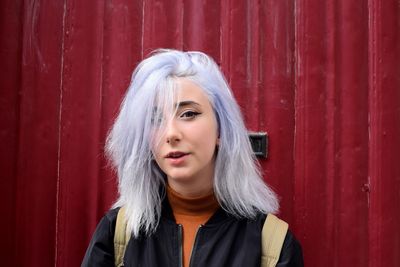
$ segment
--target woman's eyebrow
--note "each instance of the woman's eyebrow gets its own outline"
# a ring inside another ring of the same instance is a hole
[[[194,101],[188,100],[187,101],[183,101],[179,102],[176,104],[175,103],[175,108],[178,109],[186,106],[190,106],[192,105],[200,107],[202,106],[198,103]],[[156,106],[154,107],[153,108],[153,113],[155,114],[159,112],[159,108]]]
[[[201,106],[200,104],[194,101],[189,100],[187,101],[183,101],[179,102],[176,104],[176,108],[181,108],[187,106],[193,105],[197,106]]]

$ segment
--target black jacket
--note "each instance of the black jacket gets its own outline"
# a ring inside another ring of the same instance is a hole
[[[240,267],[259,267],[261,260],[261,232],[266,216],[261,214],[254,220],[233,218],[222,209],[219,209],[206,224],[199,228],[196,236],[190,261],[190,267],[198,266],[209,267],[235,266]],[[163,204],[162,217],[155,233],[149,236],[144,235],[138,239],[131,238],[127,246],[124,259],[125,266],[136,266],[151,267],[155,266],[170,267],[182,267],[182,231],[181,226],[176,224],[169,204],[166,199]],[[113,240],[118,209],[112,209],[103,217],[98,225],[87,250],[81,266],[114,266],[114,248]],[[277,266],[281,267],[298,266],[304,266],[300,244],[288,230]]]

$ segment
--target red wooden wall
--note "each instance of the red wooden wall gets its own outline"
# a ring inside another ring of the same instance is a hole
[[[249,130],[268,132],[270,140],[269,158],[261,161],[266,179],[281,196],[281,217],[287,220],[303,246],[306,266],[400,266],[400,166],[397,154],[400,150],[400,4],[395,0],[348,1],[344,0],[296,0],[292,1],[262,0],[202,0],[119,0],[79,1],[1,0],[0,5],[0,144],[0,199],[3,206],[0,226],[2,266],[78,266],[97,222],[116,196],[115,178],[103,156],[104,140],[130,79],[131,72],[138,62],[152,50],[160,47],[203,51],[213,56],[222,67],[244,112]]]

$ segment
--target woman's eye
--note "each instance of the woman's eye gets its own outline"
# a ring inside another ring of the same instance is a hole
[[[187,111],[183,113],[179,116],[182,118],[187,119],[193,118],[200,114],[199,112],[191,111]]]

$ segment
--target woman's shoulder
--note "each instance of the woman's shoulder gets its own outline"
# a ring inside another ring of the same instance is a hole
[[[267,248],[271,246],[271,242],[283,244],[280,251],[279,259],[276,266],[282,267],[293,266],[303,266],[303,261],[301,245],[300,244],[291,230],[289,225],[284,221],[275,215],[269,214],[258,214],[257,219],[258,223],[262,225],[260,230],[262,238],[262,242]],[[271,252],[264,251],[263,254],[268,254]]]
[[[277,266],[303,266],[303,257],[301,245],[294,235],[289,229],[286,234]]]
[[[114,263],[114,235],[117,215],[118,215],[119,208],[115,208],[110,210],[103,216],[98,224],[90,242],[81,266],[112,266]]]
[[[103,217],[103,219],[105,219],[109,221],[110,223],[114,223],[115,224],[118,213],[118,212],[120,209],[120,207],[116,207],[118,208],[109,209],[111,210],[107,211]]]
[[[98,223],[95,233],[96,235],[96,232],[107,232],[113,237],[115,229],[116,221],[118,213],[119,209],[120,210],[119,206],[118,208],[111,209],[105,213]]]

